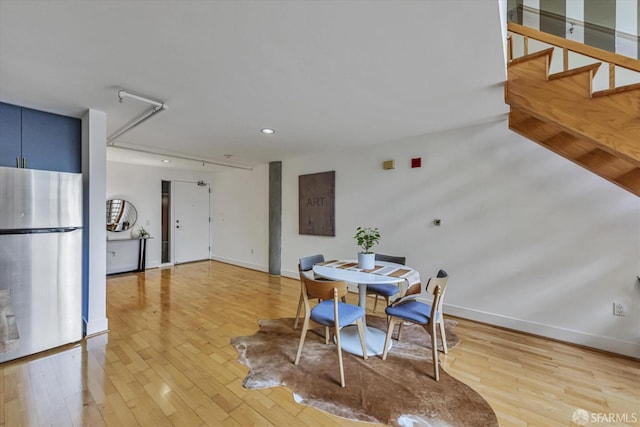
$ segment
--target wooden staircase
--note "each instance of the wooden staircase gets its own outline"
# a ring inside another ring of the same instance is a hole
[[[508,63],[508,78],[505,87],[505,102],[510,105],[509,128],[640,197],[640,84],[612,88],[594,93],[592,87],[593,78],[601,64],[597,63],[553,74],[549,73],[553,47],[512,60]]]

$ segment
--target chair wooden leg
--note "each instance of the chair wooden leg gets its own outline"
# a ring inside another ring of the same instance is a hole
[[[441,341],[442,341],[443,351],[446,355],[448,353],[448,349],[446,340],[446,336],[444,323],[444,319],[440,319],[442,320],[439,322]]]
[[[368,359],[366,343],[365,335],[363,322],[361,318],[358,318],[356,324],[357,322],[358,331],[362,348],[363,353],[363,357],[365,360]]]
[[[378,300],[378,296],[376,293],[375,297],[373,309],[374,314],[376,311]]]
[[[340,378],[342,387],[345,387],[344,370],[342,355],[341,347],[340,332],[337,327],[335,328],[336,344],[339,362]]]
[[[432,352],[434,371],[434,377],[436,381],[439,381],[439,363],[437,345],[437,329],[436,325],[433,320],[431,323],[431,338]]]
[[[325,344],[328,345],[330,340],[331,335],[329,327],[325,326]]]
[[[401,338],[402,329],[404,324],[404,321],[400,321],[399,324],[397,339],[399,342]]]
[[[299,344],[294,364],[298,365],[300,358],[303,346],[306,336],[306,334],[309,328],[309,318],[305,317],[303,325]]]
[[[383,351],[382,360],[386,360],[390,342],[393,331],[394,326],[395,324],[395,320],[391,317],[390,316],[387,327],[387,332],[384,344]]]
[[[297,308],[295,321],[294,322],[294,330],[297,329],[300,316],[301,309],[303,304],[303,300],[302,289],[301,291]]]

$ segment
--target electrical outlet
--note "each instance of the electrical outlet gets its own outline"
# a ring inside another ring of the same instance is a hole
[[[624,316],[626,315],[625,308],[623,303],[615,302],[613,304],[613,315],[616,316]]]

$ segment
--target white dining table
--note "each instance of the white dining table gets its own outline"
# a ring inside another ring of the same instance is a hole
[[[416,272],[405,265],[382,261],[375,261],[376,268],[374,272],[363,271],[357,267],[357,261],[349,260],[342,260],[338,261],[330,261],[313,266],[313,272],[318,276],[333,280],[341,280],[358,285],[359,305],[366,310],[367,284],[388,284],[405,282],[407,277],[415,276]],[[367,355],[382,355],[384,348],[384,343],[386,336],[386,331],[366,326],[366,319],[364,319],[366,346],[367,344]],[[341,345],[345,351],[362,356],[362,350],[356,324],[344,327],[341,331]],[[391,276],[399,272],[403,273],[401,277]],[[388,348],[391,348],[391,341]],[[349,264],[353,265],[345,268]]]

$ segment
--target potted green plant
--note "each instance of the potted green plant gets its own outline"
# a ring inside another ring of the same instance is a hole
[[[381,235],[378,228],[364,227],[357,227],[354,239],[356,239],[357,243],[364,251],[358,253],[358,266],[362,269],[373,269],[375,266],[375,253],[371,251],[372,247],[379,242]]]

